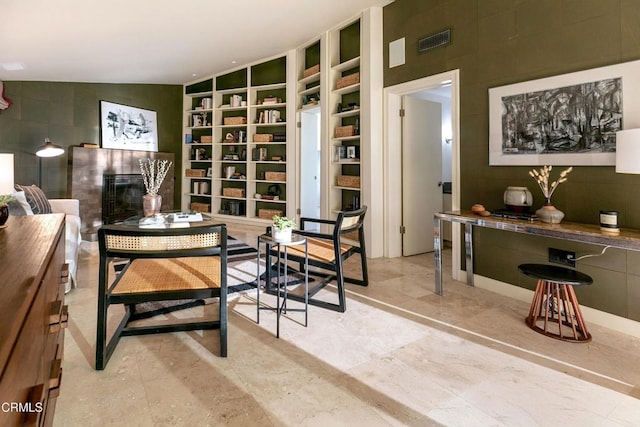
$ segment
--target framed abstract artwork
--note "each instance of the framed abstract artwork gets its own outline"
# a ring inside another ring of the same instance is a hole
[[[100,101],[100,113],[101,147],[104,148],[158,152],[157,118],[157,115],[155,111],[148,110],[104,101]]]
[[[554,165],[615,166],[616,132],[623,129],[640,127],[640,61],[629,62],[509,85],[489,89],[489,155],[490,165]]]

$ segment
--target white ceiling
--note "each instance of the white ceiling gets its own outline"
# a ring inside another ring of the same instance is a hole
[[[180,84],[296,48],[369,7],[386,5],[393,0],[99,0],[0,0],[0,80]],[[23,66],[23,70],[6,70],[16,64]]]

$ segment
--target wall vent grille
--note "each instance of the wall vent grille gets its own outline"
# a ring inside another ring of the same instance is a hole
[[[423,38],[418,40],[418,52],[420,53],[442,46],[446,45],[451,43],[451,29],[448,29]]]

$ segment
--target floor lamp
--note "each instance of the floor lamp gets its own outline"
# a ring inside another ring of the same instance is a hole
[[[45,143],[39,147],[36,151],[36,155],[39,159],[38,187],[42,188],[42,158],[58,157],[64,153],[64,149],[60,146],[51,142],[49,138],[45,138]]]

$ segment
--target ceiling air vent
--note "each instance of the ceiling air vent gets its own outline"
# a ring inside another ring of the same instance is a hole
[[[451,43],[451,28],[446,30],[442,31],[418,40],[418,52],[421,53]]]

